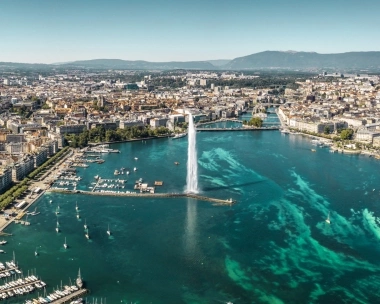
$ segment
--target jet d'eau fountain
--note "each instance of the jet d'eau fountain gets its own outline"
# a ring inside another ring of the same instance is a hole
[[[189,113],[188,139],[188,150],[187,173],[187,183],[186,192],[191,193],[198,193],[198,184],[197,167],[198,167],[197,163],[196,140],[196,129],[193,121],[193,117],[191,113]]]

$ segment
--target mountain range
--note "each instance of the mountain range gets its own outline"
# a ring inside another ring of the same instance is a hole
[[[152,62],[139,60],[135,61],[116,59],[98,59],[77,61],[62,63],[57,63],[52,65],[44,64],[34,64],[20,63],[0,62],[0,68],[23,68],[32,69],[55,68],[59,67],[66,68],[105,69],[147,70],[163,70],[184,69],[207,70],[252,70],[263,69],[314,70],[318,69],[355,70],[365,69],[372,70],[380,70],[380,51],[364,52],[352,52],[332,54],[321,54],[313,52],[279,51],[265,51],[229,60],[189,61],[181,62],[177,61],[167,62]]]

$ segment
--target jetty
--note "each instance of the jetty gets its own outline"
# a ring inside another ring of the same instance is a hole
[[[69,303],[74,300],[79,298],[88,293],[88,290],[83,288],[84,289],[80,289],[66,296],[51,302],[50,303],[60,304],[65,303]]]
[[[50,189],[46,192],[53,192],[79,194],[89,195],[108,196],[132,197],[145,198],[191,198],[199,200],[213,203],[217,205],[232,205],[236,203],[236,201],[230,198],[228,199],[222,199],[205,196],[200,195],[193,193],[143,193],[131,192],[127,193],[127,192],[108,191],[98,192],[79,190],[72,190],[54,189]]]

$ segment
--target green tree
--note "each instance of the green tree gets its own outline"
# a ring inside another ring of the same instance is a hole
[[[349,140],[352,139],[354,132],[352,129],[343,129],[340,134],[341,139],[345,140]]]
[[[263,120],[261,118],[257,117],[253,117],[249,120],[248,124],[249,126],[262,127],[263,123]]]
[[[324,129],[324,134],[330,134],[331,131],[329,126],[325,126]]]

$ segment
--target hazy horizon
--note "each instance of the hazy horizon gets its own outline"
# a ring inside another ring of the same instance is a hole
[[[63,2],[43,0],[37,2],[26,0],[2,0],[0,4],[0,20],[2,20],[2,44],[0,62],[47,63],[67,62],[80,60],[105,59],[140,60],[157,62],[178,61],[192,61],[227,60],[269,50],[315,52],[325,54],[380,50],[380,42],[374,38],[378,36],[377,13],[380,3],[374,0],[367,1],[365,5],[356,1],[337,0],[333,2],[325,0],[301,3],[296,0],[279,0],[257,1],[242,0],[230,1],[202,1],[180,2],[171,0],[135,2],[128,2],[121,0],[99,1],[101,0],[79,1],[70,0]]]

